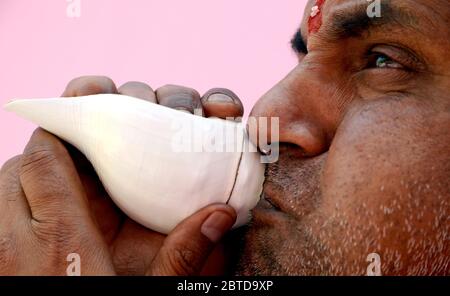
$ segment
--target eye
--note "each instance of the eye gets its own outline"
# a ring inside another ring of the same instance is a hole
[[[401,64],[395,61],[387,55],[379,53],[374,53],[369,57],[369,61],[368,68],[387,69],[404,69],[405,67]]]

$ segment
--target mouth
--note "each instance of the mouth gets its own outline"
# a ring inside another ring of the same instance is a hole
[[[268,195],[266,192],[266,184],[265,186],[259,202],[256,207],[252,211],[252,224],[261,225],[267,225],[272,226],[281,223],[285,223],[290,217],[284,212],[282,210]]]
[[[317,157],[306,158],[298,155],[298,151],[289,147],[280,147],[280,156],[278,162],[271,164],[267,166],[265,175],[266,177],[260,202],[252,212],[253,216],[253,221],[266,224],[293,222],[293,220],[299,220],[303,218],[316,210],[322,197],[320,185],[324,165],[328,155],[325,153]]]

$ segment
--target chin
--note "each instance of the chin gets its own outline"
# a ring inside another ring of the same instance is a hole
[[[305,274],[302,267],[303,257],[301,253],[302,247],[299,243],[299,234],[296,230],[296,222],[291,219],[288,215],[276,209],[265,200],[263,199],[254,210],[250,224],[243,229],[244,234],[241,242],[238,262],[235,271],[236,275],[252,276],[259,275],[263,276],[268,275],[298,275]]]
[[[311,231],[311,219],[314,215],[320,202],[320,178],[326,155],[317,158],[303,159],[296,156],[293,150],[282,147],[279,161],[268,166],[266,173],[266,179],[261,199],[257,206],[252,212],[251,222],[245,227],[243,238],[240,245],[239,261],[236,270],[237,275],[296,275],[325,274],[327,267],[325,263],[317,264],[323,257],[320,244]]]

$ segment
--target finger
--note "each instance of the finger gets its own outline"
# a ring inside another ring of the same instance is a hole
[[[87,199],[84,192],[78,175],[72,160],[63,144],[54,136],[47,132],[41,129],[37,129],[33,134],[23,153],[20,171],[20,178],[21,184],[30,208],[33,219],[39,222],[60,222],[63,218],[65,225],[70,222],[77,223],[80,218],[90,218],[88,208]]]
[[[203,112],[199,94],[196,90],[189,88],[181,86],[171,85],[167,85],[160,88],[156,91],[157,100],[159,104],[164,106],[197,115],[203,116]]]
[[[151,87],[144,83],[131,81],[126,83],[119,88],[118,92],[121,94],[125,95],[142,99],[148,101],[152,103],[157,103],[156,97],[155,93]]]
[[[16,156],[5,163],[0,171],[0,216],[3,218],[7,217],[10,221],[12,216],[14,220],[18,219],[22,219],[29,216],[30,211],[20,183],[19,172],[21,165],[21,156]]]
[[[99,94],[117,94],[117,89],[114,83],[110,78],[103,76],[84,76],[82,77],[76,78],[69,82],[62,96],[63,97],[72,97],[85,96]]]
[[[230,90],[222,88],[216,88],[210,90],[203,96],[201,100],[206,117],[216,117],[224,119],[229,118],[241,118],[244,113],[244,108],[242,102],[236,94]]]
[[[117,274],[122,275],[141,275],[145,274],[163,244],[166,237],[165,235],[152,231],[142,226],[130,219],[126,219],[121,228],[114,241],[113,249],[113,256],[114,264]]]
[[[147,274],[152,275],[196,275],[200,273],[207,259],[214,247],[231,228],[235,222],[236,216],[234,209],[226,205],[213,205],[205,208],[180,223],[169,235],[164,242],[160,250],[153,261]]]

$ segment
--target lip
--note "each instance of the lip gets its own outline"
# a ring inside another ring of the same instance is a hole
[[[277,191],[273,185],[273,184],[270,179],[266,179],[266,181],[264,184],[263,191],[261,199],[262,202],[261,205],[268,209],[272,209],[272,210],[287,214],[289,210],[285,208],[285,201],[281,195],[280,197],[280,192]]]
[[[261,225],[268,225],[272,226],[281,223],[285,223],[289,219],[288,215],[280,210],[264,192],[262,193],[261,199],[257,205],[252,211],[252,219],[254,224]]]

